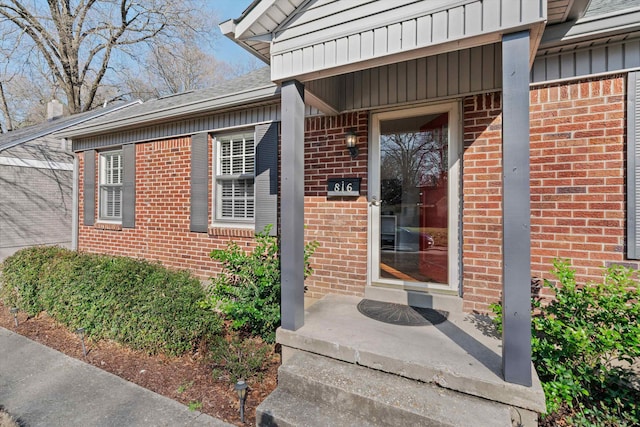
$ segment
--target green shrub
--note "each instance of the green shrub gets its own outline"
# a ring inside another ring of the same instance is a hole
[[[209,357],[213,368],[212,375],[217,379],[225,379],[231,383],[235,383],[240,379],[248,380],[255,377],[260,381],[261,375],[269,367],[269,360],[272,355],[273,346],[266,344],[258,337],[243,337],[236,332],[231,334],[230,337],[226,338],[220,336],[216,337],[210,345],[209,352]]]
[[[235,241],[229,242],[226,249],[212,251],[210,256],[222,264],[223,272],[213,279],[206,305],[222,311],[231,321],[232,329],[241,330],[257,336],[270,343],[275,340],[275,331],[280,324],[280,271],[279,248],[277,238],[268,235],[269,229],[256,235],[256,245],[252,251],[244,252]],[[314,241],[306,244],[304,249],[305,271],[305,279],[313,272],[308,260],[318,246],[318,242]]]
[[[533,360],[542,383],[549,413],[566,407],[573,414],[567,421],[572,425],[640,425],[640,392],[628,385],[632,375],[628,365],[640,356],[640,286],[633,279],[634,272],[621,266],[614,266],[607,269],[601,283],[592,283],[580,286],[575,282],[575,272],[566,261],[555,260],[553,272],[558,282],[545,280],[545,285],[555,293],[555,298],[543,305],[541,298],[533,298],[532,335],[532,346]]]
[[[199,303],[206,296],[199,281],[188,273],[169,270],[155,263],[123,257],[116,257],[79,253],[58,248],[43,254],[42,247],[22,251],[5,260],[0,288],[5,303],[12,304],[14,300],[21,309],[34,315],[43,310],[72,330],[83,327],[88,337],[96,339],[112,339],[133,348],[152,353],[180,354],[193,349],[203,340],[210,339],[221,331],[222,321],[214,312],[201,307]],[[26,267],[27,263],[34,258],[41,262]]]
[[[6,305],[18,307],[30,316],[35,316],[43,310],[40,299],[41,287],[40,278],[43,268],[53,259],[66,256],[68,251],[62,248],[54,246],[39,246],[20,250],[2,262],[2,275],[0,279],[0,298]]]

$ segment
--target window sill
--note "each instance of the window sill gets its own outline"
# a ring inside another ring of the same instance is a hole
[[[249,238],[254,237],[255,233],[254,228],[241,228],[227,227],[213,226],[209,226],[208,231],[208,235],[211,237],[245,237]]]
[[[122,228],[122,224],[118,223],[112,223],[98,222],[95,224],[95,228],[98,229],[116,231],[121,231],[123,227]]]

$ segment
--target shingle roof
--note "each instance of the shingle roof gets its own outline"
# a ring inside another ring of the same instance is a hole
[[[66,137],[76,137],[92,135],[127,127],[133,127],[196,114],[212,111],[230,106],[245,105],[251,102],[273,97],[279,93],[279,87],[271,81],[269,67],[264,67],[239,77],[222,83],[210,88],[186,92],[150,100],[121,112],[115,113],[85,125],[75,127],[60,134]]]
[[[108,107],[103,107],[82,113],[72,115],[55,119],[31,126],[17,129],[0,135],[0,151],[2,151],[15,146],[71,127],[125,108],[136,104],[140,104],[140,101],[116,104]]]
[[[583,18],[590,18],[627,9],[638,8],[640,4],[639,0],[591,0]]]

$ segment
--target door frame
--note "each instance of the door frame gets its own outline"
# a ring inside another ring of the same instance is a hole
[[[462,183],[461,164],[463,144],[461,100],[432,104],[415,107],[374,112],[370,113],[368,175],[368,233],[367,286],[381,287],[395,289],[426,292],[435,291],[460,296],[462,291],[461,268],[462,259],[461,248],[461,216],[462,206],[461,191]],[[380,278],[380,252],[380,209],[375,202],[380,200],[380,121],[447,112],[449,124],[448,175],[448,284],[417,282]]]

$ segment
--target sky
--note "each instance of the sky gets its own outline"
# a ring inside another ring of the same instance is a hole
[[[230,63],[243,63],[254,60],[255,57],[223,35],[216,41],[216,48],[215,53],[217,57]],[[214,23],[216,25],[229,19],[234,19],[239,17],[242,13],[252,2],[252,0],[209,0],[212,8],[218,13],[218,22]]]

